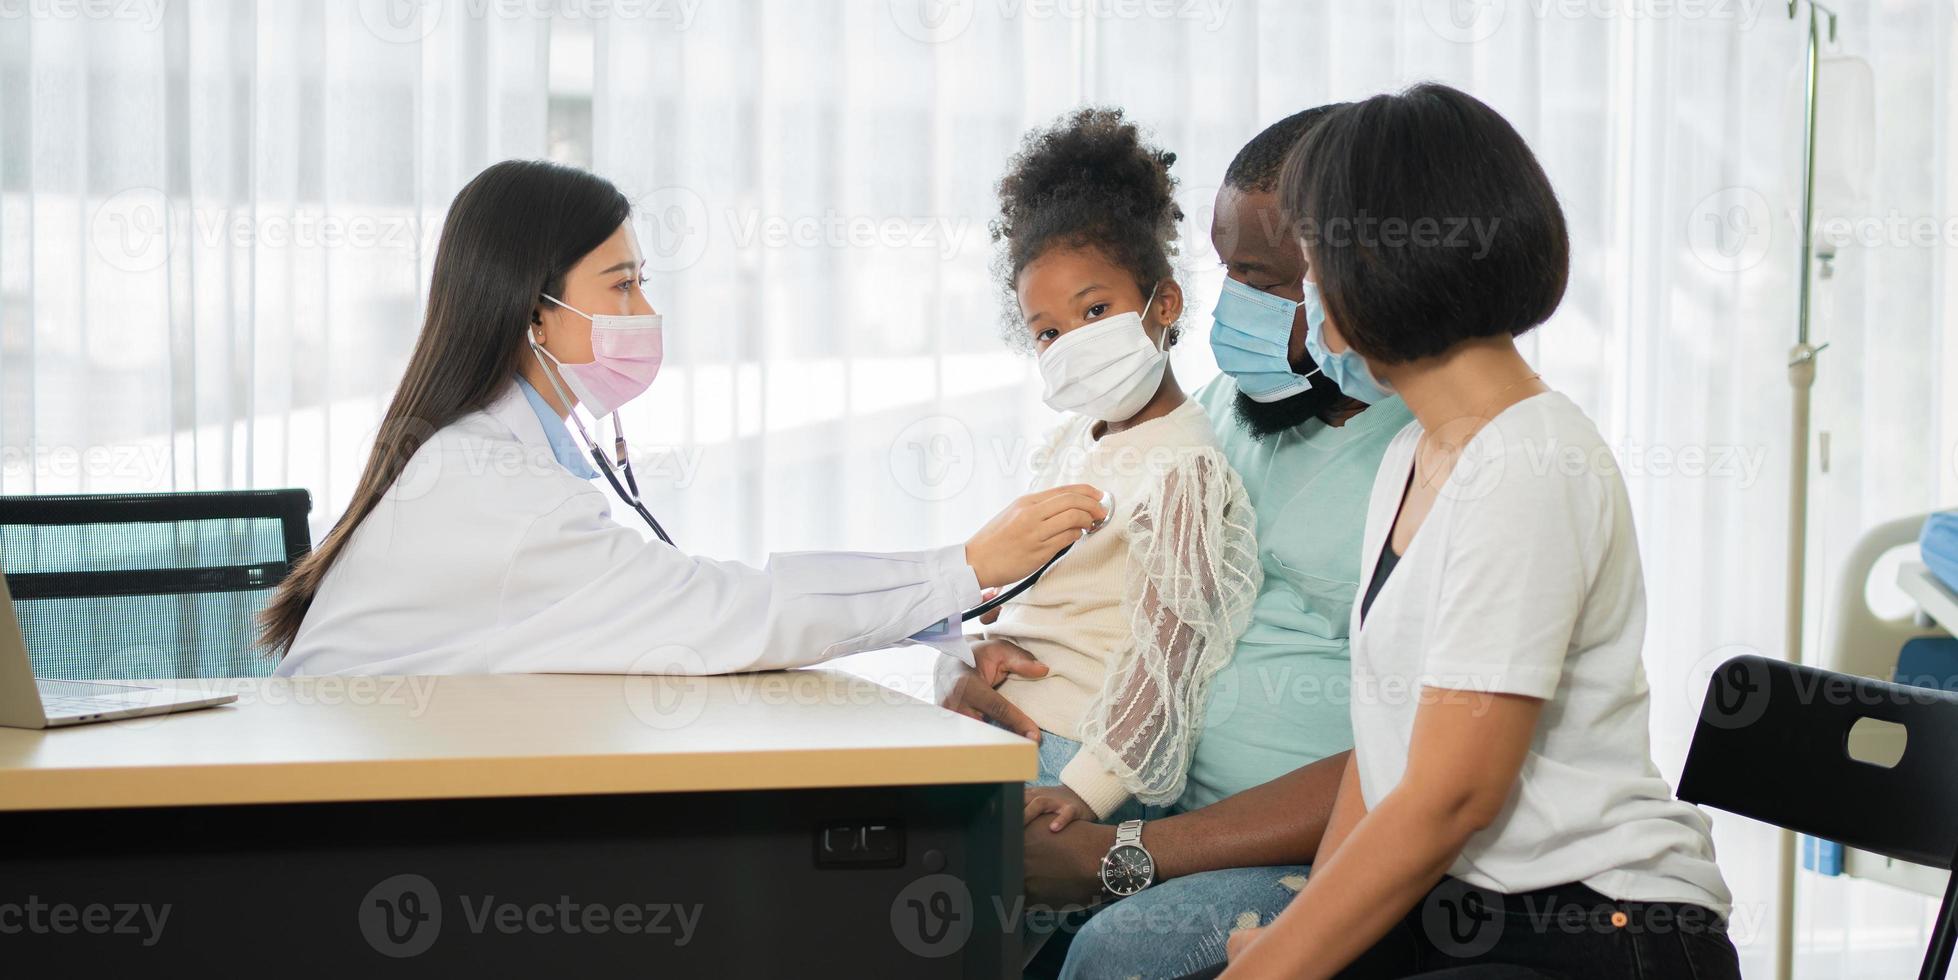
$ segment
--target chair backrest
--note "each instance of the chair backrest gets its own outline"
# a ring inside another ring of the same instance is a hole
[[[1680,798],[1894,858],[1949,869],[1958,850],[1958,693],[1902,685],[1752,656],[1732,658],[1714,672],[1679,786]],[[1863,761],[1849,755],[1850,729],[1865,717],[1902,726],[1905,742],[1901,757],[1892,768]]]
[[[37,677],[65,679],[240,677],[268,675],[277,663],[255,650],[255,618],[292,566],[311,549],[307,524],[310,496],[302,489],[167,494],[0,497],[0,570],[5,572],[29,656]]]

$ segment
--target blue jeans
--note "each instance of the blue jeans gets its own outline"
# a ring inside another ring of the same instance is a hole
[[[1094,980],[1104,978],[1171,978],[1224,964],[1228,935],[1237,929],[1268,925],[1303,888],[1309,868],[1302,866],[1222,869],[1165,881],[1131,897],[1100,907],[1075,933],[1060,974],[1061,980]]]

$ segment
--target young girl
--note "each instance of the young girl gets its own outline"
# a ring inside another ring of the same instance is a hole
[[[1206,412],[1177,384],[1167,353],[1179,340],[1183,296],[1170,267],[1181,213],[1173,199],[1172,155],[1147,145],[1119,110],[1083,109],[1028,137],[998,188],[1002,211],[992,228],[1008,302],[1007,342],[1038,356],[1048,406],[1067,414],[1032,458],[1035,487],[1088,483],[1112,495],[1114,504],[1102,529],[1083,537],[1030,589],[1003,606],[988,635],[1022,646],[1048,668],[1043,676],[1006,679],[1000,690],[1042,729],[1040,776],[1028,792],[1026,819],[1053,812],[1053,830],[1073,819],[1134,815],[1130,800],[1165,805],[1181,794],[1210,679],[1229,657],[1261,583],[1250,506],[1241,482],[1217,448]]]

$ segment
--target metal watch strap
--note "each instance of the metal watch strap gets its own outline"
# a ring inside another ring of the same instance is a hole
[[[1118,825],[1114,846],[1116,847],[1133,844],[1140,846],[1140,837],[1143,821],[1139,819],[1125,821]]]

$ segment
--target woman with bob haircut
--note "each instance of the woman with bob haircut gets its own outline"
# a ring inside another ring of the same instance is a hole
[[[1429,83],[1350,105],[1332,114],[1287,158],[1279,194],[1307,257],[1308,349],[1326,379],[1365,402],[1398,393],[1416,417],[1389,446],[1374,483],[1361,556],[1363,592],[1352,616],[1353,750],[1307,886],[1269,926],[1233,935],[1228,977],[1739,977],[1736,952],[1726,933],[1731,896],[1717,868],[1705,814],[1676,798],[1649,756],[1647,684],[1641,662],[1646,600],[1628,495],[1616,467],[1542,466],[1547,454],[1608,460],[1606,442],[1578,405],[1546,384],[1519,353],[1514,339],[1548,320],[1563,298],[1570,249],[1562,211],[1547,177],[1521,136],[1493,109],[1454,88]]]

